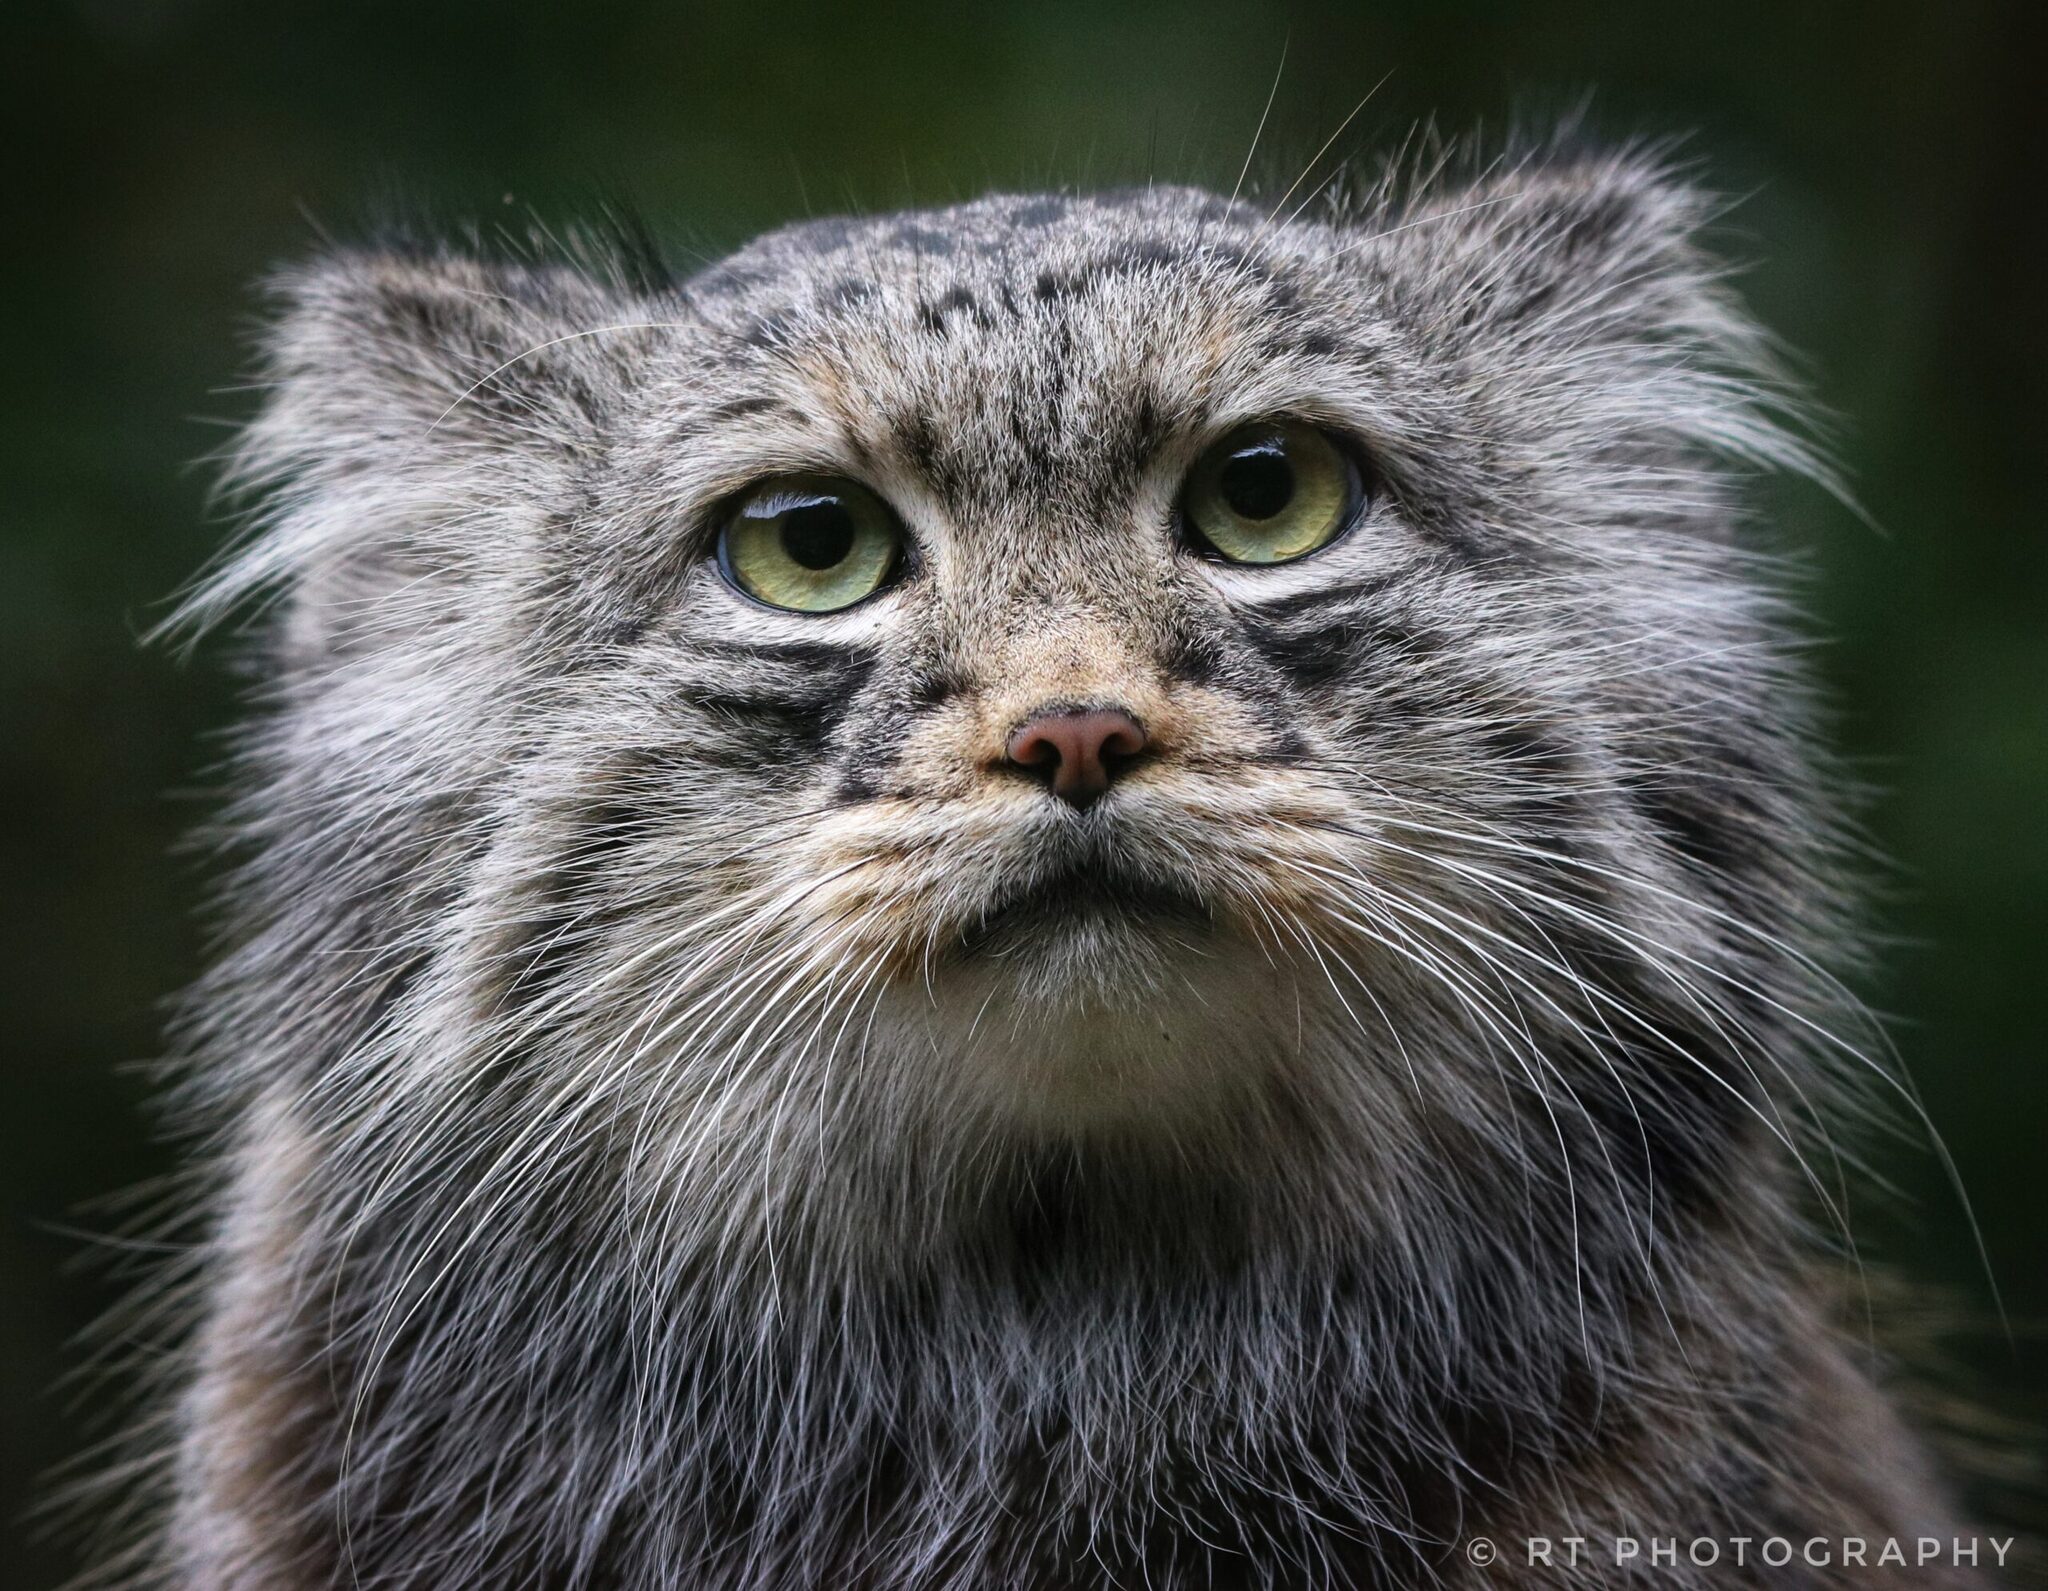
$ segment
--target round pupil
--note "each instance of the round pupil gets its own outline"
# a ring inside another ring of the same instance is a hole
[[[781,535],[783,548],[793,561],[808,570],[821,571],[841,563],[853,549],[856,533],[853,517],[842,503],[831,498],[791,508],[784,514]]]
[[[1220,493],[1232,512],[1248,520],[1261,521],[1274,517],[1290,504],[1295,488],[1294,473],[1285,455],[1276,446],[1262,445],[1238,453],[1225,463],[1219,477]]]

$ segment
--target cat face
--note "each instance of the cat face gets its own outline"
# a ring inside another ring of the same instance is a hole
[[[1395,408],[1364,401],[1311,329],[1312,278],[1282,282],[1244,247],[1256,221],[1214,206],[1183,242],[1162,243],[1155,208],[1079,207],[1038,227],[1020,261],[997,206],[947,220],[950,236],[989,229],[988,253],[953,244],[944,277],[917,285],[916,242],[852,240],[824,264],[828,310],[807,299],[821,262],[809,255],[790,324],[762,333],[759,308],[725,328],[735,363],[718,393],[731,418],[708,415],[688,446],[650,438],[634,495],[678,505],[698,549],[639,645],[694,711],[684,742],[717,747],[738,794],[787,838],[757,862],[762,881],[780,881],[832,961],[873,977],[890,1024],[955,1057],[955,1073],[1030,1112],[1160,1106],[1194,1077],[1245,1065],[1246,1036],[1291,1013],[1255,998],[1289,983],[1303,941],[1332,928],[1314,905],[1348,877],[1355,799],[1317,768],[1349,757],[1346,721],[1365,692],[1347,678],[1346,602],[1438,559],[1372,465]],[[893,574],[867,599],[826,614],[768,606],[707,551],[759,481],[858,482],[897,524]],[[1201,542],[1182,507],[1191,470],[1248,423],[1276,419],[1336,442],[1338,468],[1356,475],[1329,545],[1287,565],[1230,564]],[[1077,740],[1059,761],[1023,762],[1015,746],[1091,716],[1123,741],[1086,804],[1054,786],[1098,748]],[[1357,291],[1325,276],[1326,320],[1362,323]]]
[[[1027,1133],[1175,1130],[1287,1095],[1372,1132],[1420,1109],[1501,1133],[1501,1091],[1549,1104],[1687,1065],[1742,1097],[1744,932],[1798,933],[1805,839],[1795,693],[1731,526],[1717,456],[1789,457],[1744,378],[1750,342],[1690,247],[1691,199],[1628,164],[1532,174],[1308,224],[1177,189],[1084,200],[995,198],[937,213],[793,227],[672,288],[561,266],[489,266],[441,256],[345,258],[299,276],[274,347],[277,393],[250,435],[251,476],[287,483],[277,528],[229,588],[285,572],[295,585],[284,651],[306,809],[375,787],[383,815],[329,819],[370,842],[381,889],[422,925],[399,1015],[426,1073],[525,1058],[597,1096],[660,1102],[700,1125],[743,1096],[755,1115],[847,1103],[897,1124],[934,1114]],[[1697,1079],[1660,1079],[1682,1114],[1720,1109]]]

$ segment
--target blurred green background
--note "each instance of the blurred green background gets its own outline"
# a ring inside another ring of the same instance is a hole
[[[197,465],[243,413],[252,280],[400,194],[454,218],[563,220],[604,196],[631,195],[685,259],[794,215],[952,199],[988,188],[1237,177],[1284,44],[1288,65],[1254,174],[1281,188],[1372,84],[1387,79],[1332,155],[1387,146],[1421,116],[1458,130],[1590,103],[1596,129],[1684,134],[1718,187],[1743,199],[1728,225],[1753,304],[1809,365],[1819,398],[1843,417],[1842,453],[1879,530],[1808,488],[1778,488],[1777,509],[1812,555],[1825,670],[1851,751],[1878,791],[1869,821],[1897,866],[1883,922],[1899,939],[1874,987],[1969,1189],[2020,1341],[1972,1337],[1960,1349],[2000,1409],[2040,1417],[2048,1396],[2036,1321],[2048,1316],[2043,954],[2048,931],[2048,549],[2040,509],[2048,414],[2048,294],[2034,221],[2048,156],[2030,4],[1667,6],[1191,1],[1153,7],[1061,0],[998,9],[936,3],[786,7],[594,0],[539,9],[502,0],[311,5],[283,0],[8,0],[0,9],[5,361],[0,373],[0,876],[5,890],[0,1119],[0,1515],[25,1544],[0,1554],[0,1585],[54,1586],[65,1558],[20,1522],[35,1475],[82,1445],[85,1413],[53,1382],[77,1357],[64,1343],[114,1295],[76,1234],[114,1221],[84,1203],[162,1170],[134,1065],[157,1050],[161,1000],[195,972],[202,868],[172,852],[202,812],[211,738],[231,714],[218,646],[190,665],[137,639],[222,536]],[[1963,1214],[1929,1155],[1885,1149],[1901,1199],[1864,1198],[1856,1220],[1865,1245],[1981,1307],[1989,1296]]]

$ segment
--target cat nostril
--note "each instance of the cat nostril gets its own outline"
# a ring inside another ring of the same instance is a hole
[[[1119,709],[1049,711],[1033,716],[1011,733],[1005,749],[1009,762],[1042,774],[1053,793],[1077,808],[1085,808],[1106,791],[1112,781],[1147,747],[1147,734],[1135,718]]]

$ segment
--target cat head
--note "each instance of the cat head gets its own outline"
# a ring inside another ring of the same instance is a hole
[[[274,1051],[326,1058],[330,1094],[503,1089],[670,1166],[832,1123],[868,1142],[1124,1137],[1188,1144],[1278,1120],[1369,1162],[1461,1134],[1511,1160],[1535,1134],[1587,1151],[1620,1140],[1652,1180],[1695,1176],[1771,1110],[1765,1075],[1816,998],[1787,954],[1827,932],[1801,684],[1730,494],[1739,465],[1808,463],[1772,418],[1759,341],[1695,241],[1703,201],[1644,161],[1506,164],[1468,183],[1398,184],[1309,220],[1185,189],[985,199],[941,211],[794,225],[681,282],[584,260],[488,260],[438,248],[336,253],[286,275],[267,347],[269,394],[237,467],[268,504],[259,534],[200,601],[280,591],[250,814],[263,919],[240,963],[270,978]]]

